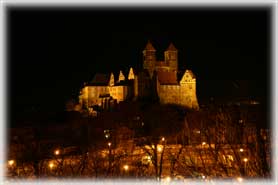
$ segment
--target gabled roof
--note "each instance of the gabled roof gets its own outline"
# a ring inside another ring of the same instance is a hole
[[[196,78],[192,71],[190,70],[186,70],[183,75],[180,81],[180,83],[185,83],[189,80],[191,80],[196,79]]]
[[[177,51],[176,47],[172,44],[174,43],[170,43],[170,44],[166,51]]]
[[[186,70],[185,73],[191,74],[189,75],[193,78],[196,78],[193,72],[191,71],[193,70]]]
[[[155,49],[149,40],[148,41],[148,42],[145,48],[145,50],[153,51],[157,51]]]
[[[158,71],[157,74],[158,80],[160,84],[167,85],[174,85],[178,84],[176,72],[170,72],[162,71]]]

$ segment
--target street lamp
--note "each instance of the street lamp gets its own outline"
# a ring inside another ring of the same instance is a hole
[[[52,169],[54,166],[53,162],[50,162],[49,164],[49,168]]]
[[[59,155],[60,153],[60,151],[58,149],[54,151],[55,156],[56,155]]]
[[[162,141],[165,141],[165,139],[166,138],[162,137]]]
[[[129,166],[128,165],[124,165],[123,168],[126,172],[127,171],[129,170]]]
[[[162,151],[162,147],[160,146],[157,147],[158,152],[161,152]]]
[[[206,145],[206,142],[202,142],[202,145]]]
[[[8,163],[9,166],[13,166],[15,162],[14,160],[9,160]]]
[[[242,160],[244,161],[244,165],[245,173],[247,173],[246,169],[246,165],[248,161],[248,160],[249,159],[245,158]]]
[[[109,142],[108,144],[109,148],[111,146],[111,142]]]
[[[237,180],[237,181],[242,182],[243,180],[243,178],[242,177],[238,177]]]
[[[242,152],[245,150],[242,148],[240,148],[239,151]]]

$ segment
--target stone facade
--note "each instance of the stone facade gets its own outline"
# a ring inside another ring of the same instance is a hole
[[[135,71],[130,67],[127,79],[122,71],[119,72],[118,80],[115,80],[113,72],[109,75],[100,74],[96,74],[93,80],[82,88],[79,98],[79,103],[83,108],[87,108],[96,105],[104,107],[105,105],[109,107],[111,101],[120,102],[129,99],[158,98],[161,104],[173,104],[182,106],[191,109],[199,109],[196,93],[196,78],[191,70],[186,70],[182,76],[178,76],[178,52],[172,42],[164,53],[164,61],[156,61],[156,50],[149,41],[143,51],[143,69],[139,71]]]
[[[186,70],[181,79],[179,81],[178,74],[178,52],[174,45],[171,43],[167,49],[164,53],[165,61],[157,61],[156,58],[155,49],[149,41],[143,53],[144,63],[143,68],[147,70],[151,79],[155,79],[156,92],[159,98],[161,104],[174,104],[183,106],[187,108],[194,109],[199,109],[198,101],[196,94],[196,78],[191,70]]]

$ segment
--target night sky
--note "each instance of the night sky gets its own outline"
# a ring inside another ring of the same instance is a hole
[[[251,8],[217,8],[212,9],[198,8],[174,8],[168,9],[156,8],[117,8],[80,8],[76,9],[44,8],[9,8],[7,17],[8,45],[8,92],[10,109],[12,113],[25,111],[30,109],[47,110],[55,111],[64,109],[66,101],[77,96],[82,84],[92,79],[96,72],[106,72],[122,70],[126,70],[131,66],[137,68],[142,65],[142,51],[149,39],[157,50],[157,58],[163,61],[163,53],[172,41],[179,52],[179,69],[191,69],[197,77],[197,96],[201,98],[213,96],[230,96],[233,89],[246,96],[267,98],[269,91],[270,70],[270,23],[271,13],[269,7]]]

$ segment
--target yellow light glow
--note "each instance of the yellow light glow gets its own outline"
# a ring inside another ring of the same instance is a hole
[[[165,139],[166,138],[162,137],[162,141],[165,141]]]
[[[148,161],[152,160],[151,159],[151,157],[149,156],[147,156]]]
[[[10,166],[14,165],[15,161],[13,160],[9,160],[8,162],[9,166]]]
[[[128,165],[124,165],[123,167],[126,172],[129,168],[129,166]]]
[[[55,150],[54,154],[55,152],[55,155],[59,155],[60,153],[60,151],[59,150]]]
[[[152,145],[153,150],[155,147],[155,145]]]
[[[243,161],[246,162],[249,160],[246,158],[244,158]]]
[[[171,181],[171,177],[167,176],[169,177],[166,177],[166,181],[169,182]]]
[[[108,138],[110,136],[107,134],[105,134],[105,137]]]
[[[205,179],[205,176],[203,174],[202,178]]]
[[[242,152],[245,150],[241,148],[240,149],[239,151]]]
[[[49,164],[49,168],[51,169],[55,166],[54,165],[51,161]]]
[[[109,142],[108,144],[109,148],[111,146],[111,142]]]
[[[158,152],[161,152],[162,151],[162,147],[160,146],[157,147]]]
[[[243,180],[243,178],[239,177],[236,179],[240,182],[244,181]]]
[[[202,142],[202,145],[206,145],[206,142]]]

